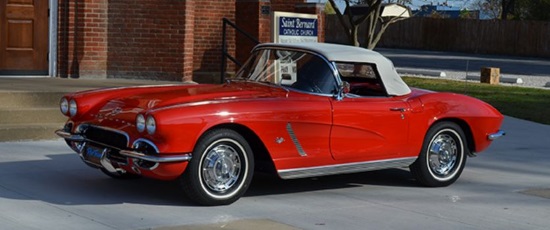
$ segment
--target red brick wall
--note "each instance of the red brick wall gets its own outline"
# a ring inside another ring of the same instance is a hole
[[[106,71],[107,42],[106,39],[106,12],[107,14],[106,5],[107,0],[98,0],[93,2],[89,0],[75,2],[77,1],[60,0],[59,4],[58,51],[58,72],[61,77],[73,77],[77,78],[83,75],[89,75],[96,76],[105,75]]]
[[[269,26],[271,14],[261,14],[261,7],[266,6],[270,7],[270,3],[265,1],[237,1],[236,6],[236,16],[235,23],[239,28],[247,33],[261,43],[270,41],[270,35]],[[238,48],[236,51],[236,58],[243,64],[249,56],[251,51],[256,44],[256,43],[241,33],[236,33],[236,45]]]
[[[155,0],[119,0],[109,1],[108,8],[109,21],[108,26],[108,56],[107,61],[108,77],[125,78],[140,78],[170,80],[181,80],[183,72],[184,19],[185,5],[184,1],[166,0],[161,1]]]
[[[271,0],[272,11],[280,11],[291,12],[295,12],[295,6],[300,3],[304,3],[307,1],[305,0]]]
[[[270,42],[271,15],[261,15],[261,5],[271,6],[271,11],[296,11],[296,3],[304,3],[306,0],[242,0],[226,0],[222,1],[206,0],[185,1],[181,0],[119,0],[115,1],[103,0],[59,0],[58,55],[58,72],[60,77],[106,78],[144,78],[148,79],[196,81],[203,82],[219,82],[220,78],[222,34],[222,18],[228,18],[263,42]],[[241,45],[237,54],[236,39],[240,41],[232,28],[227,30],[227,47],[230,54],[244,61],[254,44]],[[227,72],[235,71],[235,66],[228,61]]]
[[[67,4],[65,0],[61,0],[59,12],[59,43],[58,70],[61,76],[95,78],[139,78],[169,80],[181,80],[183,73],[184,8],[185,2],[172,0],[159,1],[149,0],[119,0],[115,1],[101,0],[74,0]]]
[[[222,34],[222,18],[226,18],[233,22],[235,21],[235,0],[211,1],[213,0],[201,0],[196,3],[194,35],[195,40],[194,44],[194,69],[196,78],[195,81],[204,82],[220,81]],[[229,53],[235,57],[235,34],[232,30],[228,30],[227,39],[227,48]],[[227,70],[229,72],[234,71],[234,65],[228,63]]]
[[[183,72],[182,81],[185,82],[192,81],[193,79],[194,68],[193,64],[194,54],[194,41],[195,41],[193,32],[195,28],[195,1],[187,1],[184,8],[184,13],[185,17],[183,29],[184,36],[183,41]]]

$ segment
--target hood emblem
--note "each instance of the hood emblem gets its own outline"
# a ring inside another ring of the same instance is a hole
[[[114,109],[110,112],[110,115],[114,116],[121,113],[122,112],[122,108],[118,107]]]

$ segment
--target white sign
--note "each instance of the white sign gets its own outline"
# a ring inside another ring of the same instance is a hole
[[[305,14],[285,12],[279,12],[275,11],[277,12],[273,12],[272,25],[272,41],[276,43],[286,43],[309,42],[318,42],[318,20],[317,15],[313,14]]]

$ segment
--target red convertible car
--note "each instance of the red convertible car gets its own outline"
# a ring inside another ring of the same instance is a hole
[[[466,158],[484,150],[496,139],[504,135],[500,128],[503,117],[495,108],[477,99],[462,95],[409,88],[396,72],[392,62],[376,52],[361,48],[331,44],[305,43],[301,44],[261,44],[254,49],[250,58],[231,80],[224,84],[173,85],[102,89],[67,94],[60,101],[61,112],[69,118],[63,129],[56,131],[81,158],[87,164],[115,178],[147,177],[164,180],[179,180],[184,194],[197,203],[205,205],[220,205],[233,203],[247,191],[255,170],[271,171],[284,179],[311,177],[392,168],[409,167],[414,177],[422,185],[433,187],[450,185],[458,179],[465,165]]]

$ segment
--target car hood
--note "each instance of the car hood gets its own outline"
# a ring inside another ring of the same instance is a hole
[[[97,116],[101,118],[116,117],[123,120],[135,119],[135,115],[141,112],[158,109],[190,103],[200,102],[209,103],[250,99],[259,98],[286,97],[287,91],[281,88],[264,85],[256,83],[233,83],[221,85],[187,85],[169,86],[139,87],[128,89],[124,89],[118,94],[114,91],[114,97],[108,100],[97,112]]]

